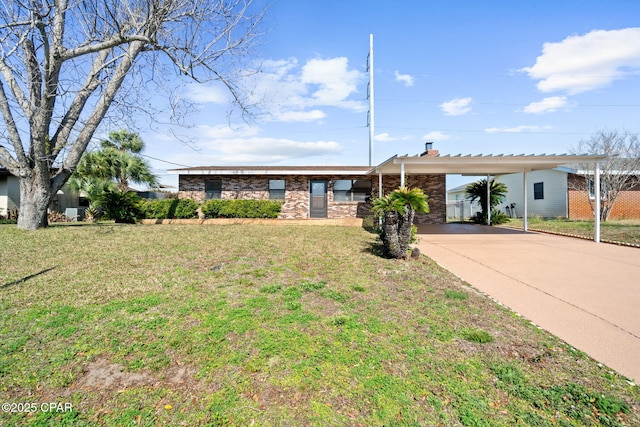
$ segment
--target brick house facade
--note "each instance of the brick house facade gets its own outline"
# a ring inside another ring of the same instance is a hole
[[[364,218],[372,216],[371,209],[371,200],[379,196],[379,186],[378,175],[371,174],[371,168],[362,166],[348,167],[207,167],[180,169],[176,170],[179,175],[179,197],[192,199],[200,202],[210,198],[233,199],[269,199],[274,197],[269,187],[273,182],[284,183],[284,194],[278,193],[277,197],[284,201],[279,218],[286,219],[325,218],[330,219],[353,218]],[[415,223],[444,223],[446,219],[446,182],[444,174],[410,175],[407,180],[408,188],[419,187],[429,196],[430,213],[416,216]],[[313,184],[324,190],[324,210],[312,212]],[[392,175],[385,175],[382,180],[384,195],[398,188],[400,184],[400,177]],[[208,194],[207,187],[213,181],[219,181],[214,184],[216,192]],[[342,191],[350,181],[354,187],[353,191]],[[351,193],[354,200],[345,200]],[[367,191],[366,197],[363,191]]]
[[[576,220],[589,220],[593,219],[593,212],[592,207],[593,199],[589,197],[586,187],[586,181],[584,177],[570,172],[567,177],[568,205],[568,218]],[[635,177],[632,187],[626,191],[622,191],[617,197],[609,216],[610,220],[631,219],[640,219],[640,177]]]

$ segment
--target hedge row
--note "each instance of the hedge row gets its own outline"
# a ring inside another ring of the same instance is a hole
[[[199,207],[206,218],[277,218],[281,210],[282,202],[270,200],[227,200],[215,199],[209,200],[200,204],[190,199],[146,199],[141,201],[139,208],[143,218],[152,219],[189,219],[198,217],[198,209]]]
[[[201,205],[201,210],[206,218],[277,218],[281,210],[282,202],[271,200],[232,200],[212,199],[205,202]]]
[[[190,199],[143,199],[139,206],[143,218],[154,219],[184,219],[197,218],[198,216],[197,210],[200,204]]]

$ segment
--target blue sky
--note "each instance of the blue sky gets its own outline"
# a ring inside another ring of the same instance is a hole
[[[380,163],[395,154],[419,154],[428,140],[443,154],[536,154],[569,152],[577,142],[604,128],[640,132],[640,0],[474,1],[470,0],[378,2],[354,0],[276,0],[269,8],[263,24],[264,34],[252,60],[262,64],[262,72],[246,83],[253,88],[262,109],[250,125],[233,115],[228,119],[228,96],[219,86],[188,84],[186,94],[199,103],[199,112],[188,119],[194,127],[178,131],[192,139],[195,148],[184,145],[168,135],[141,130],[148,156],[187,166],[216,165],[368,165],[367,97],[369,34],[374,34],[375,110],[375,163]],[[177,166],[155,160],[149,160],[163,182],[175,185],[175,176],[166,176],[166,170]]]

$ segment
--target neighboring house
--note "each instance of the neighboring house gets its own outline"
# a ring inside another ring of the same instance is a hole
[[[329,219],[352,218],[364,218],[371,215],[371,200],[379,196],[378,176],[372,173],[372,168],[368,166],[236,166],[229,167],[219,166],[181,168],[175,170],[179,175],[179,197],[203,201],[210,199],[269,199],[282,200],[283,204],[280,217],[286,219],[325,218]],[[421,187],[430,197],[430,213],[417,216],[416,223],[429,223],[444,222],[444,194],[445,178],[444,174],[432,174],[428,175],[411,175],[408,179],[408,187]],[[382,193],[387,194],[400,186],[399,177],[385,177]]]
[[[576,174],[576,169],[562,166],[554,169],[534,171],[527,173],[527,207],[528,215],[550,218],[558,217],[579,220],[593,219],[591,203],[595,197],[592,186],[590,195],[586,190],[586,181],[583,176]],[[508,191],[505,201],[496,207],[509,215],[512,205],[518,218],[523,216],[523,177],[521,173],[496,176],[496,180],[505,184]],[[609,219],[640,219],[640,181],[635,176],[635,185],[631,190],[620,193],[611,212]]]
[[[476,213],[481,211],[481,208],[478,202],[470,202],[466,196],[466,189],[469,184],[464,184],[447,190],[447,219],[449,220],[460,221],[468,219],[475,215]]]
[[[12,175],[4,168],[0,168],[0,217],[6,217],[11,212],[19,210],[20,200],[20,188],[18,178]],[[50,205],[50,210],[60,212],[65,212],[66,208],[75,207],[79,207],[79,198],[77,193],[71,190],[65,185],[56,195]]]
[[[561,217],[568,218],[567,172],[557,169],[533,171],[527,173],[527,208],[529,216],[537,216],[549,218]],[[523,193],[523,175],[521,173],[496,176],[496,181],[504,183],[507,187],[507,193],[504,202],[496,206],[497,209],[508,214],[513,217],[522,217],[524,212]]]

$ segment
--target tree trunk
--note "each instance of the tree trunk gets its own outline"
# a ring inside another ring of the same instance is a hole
[[[399,214],[394,211],[388,211],[384,213],[383,238],[383,243],[386,255],[392,258],[401,258],[403,257],[398,255],[401,254],[400,244],[398,240],[398,220]]]
[[[20,185],[20,206],[17,227],[21,229],[34,230],[48,226],[48,214],[47,210],[52,198],[52,189],[47,177],[43,177],[34,169],[30,175],[19,179]]]
[[[406,205],[407,211],[405,214],[399,216],[398,238],[399,246],[399,250],[402,258],[406,258],[408,251],[411,239],[411,233],[415,211],[411,205]]]

